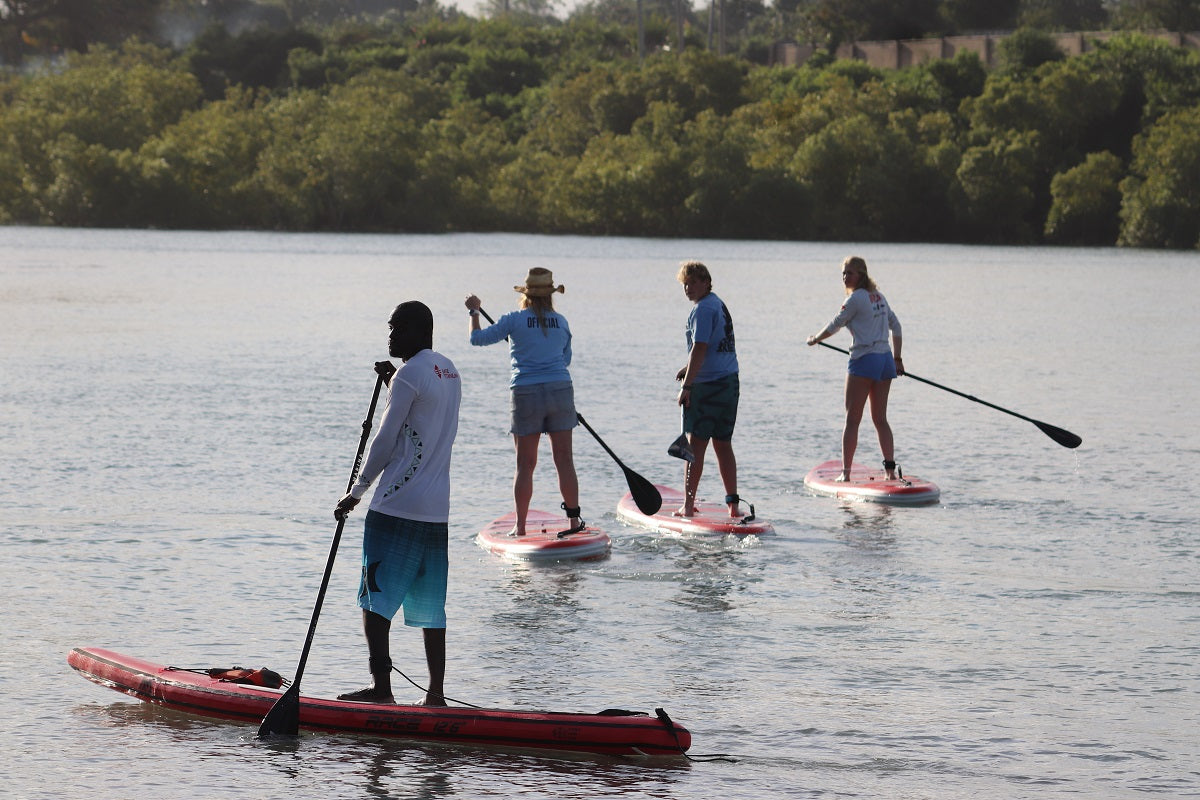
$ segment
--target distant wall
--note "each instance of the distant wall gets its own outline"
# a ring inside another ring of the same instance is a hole
[[[896,69],[922,64],[934,60],[952,58],[960,52],[974,52],[987,68],[996,67],[999,49],[997,44],[1009,34],[971,35],[905,40],[855,42],[841,45],[836,52],[836,58],[864,61],[875,68]],[[1094,43],[1107,40],[1126,32],[1102,31],[1092,32],[1049,34],[1066,55],[1078,55],[1094,48]],[[785,41],[774,44],[771,55],[771,63],[787,66],[801,66],[818,50],[815,45]],[[1180,47],[1200,49],[1200,32],[1178,33],[1163,31],[1142,32]]]

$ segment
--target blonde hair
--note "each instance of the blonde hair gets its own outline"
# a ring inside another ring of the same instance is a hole
[[[843,271],[848,267],[852,267],[860,274],[860,280],[857,288],[861,288],[871,292],[878,291],[878,287],[868,273],[866,261],[862,258],[857,256],[852,256],[845,258],[842,265]],[[846,286],[846,294],[850,294],[855,290]]]
[[[545,317],[547,313],[554,311],[552,295],[534,295],[522,294],[519,303],[520,310],[532,309],[539,321],[539,328],[544,336],[548,336],[549,332],[545,325]]]
[[[681,283],[686,283],[693,280],[698,280],[706,282],[711,285],[712,281],[711,276],[706,266],[702,262],[694,260],[681,262],[677,276],[677,280]]]

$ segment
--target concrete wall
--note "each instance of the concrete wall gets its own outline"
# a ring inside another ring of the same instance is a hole
[[[840,45],[835,54],[838,59],[861,60],[880,69],[896,69],[922,64],[933,60],[952,58],[960,52],[974,52],[986,67],[991,68],[997,65],[999,49],[998,44],[1007,34],[973,35],[907,40],[856,42]],[[1060,49],[1068,55],[1078,55],[1093,49],[1095,42],[1108,40],[1121,34],[1113,31],[1052,34]],[[778,42],[773,46],[770,63],[788,66],[801,66],[815,53],[817,48],[810,44],[804,45],[793,42]],[[1176,46],[1200,49],[1200,32],[1180,33],[1153,31],[1144,34],[1168,42]]]

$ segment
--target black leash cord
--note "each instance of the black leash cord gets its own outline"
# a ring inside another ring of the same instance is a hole
[[[666,726],[679,749],[679,754],[691,762],[729,762],[735,765],[739,760],[725,753],[710,753],[705,756],[690,756],[679,742],[679,734],[674,722],[664,709],[654,709],[654,716],[658,717],[660,722]],[[423,692],[428,693],[429,690],[402,672],[401,669],[392,664],[392,671]],[[470,708],[483,710],[484,706],[466,702],[450,697],[446,697],[444,693],[442,697],[446,702],[464,705]]]
[[[428,694],[428,689],[421,686],[410,678],[393,664],[392,669],[416,688]],[[483,707],[442,695],[442,699],[447,702],[451,702],[468,707],[483,710]]]
[[[681,754],[690,761],[695,762],[723,761],[731,763],[737,763],[739,759],[733,756],[726,754],[710,754],[694,756],[688,754],[684,749],[679,741],[677,730],[675,725],[663,708],[655,708],[655,716],[664,724],[672,735]]]

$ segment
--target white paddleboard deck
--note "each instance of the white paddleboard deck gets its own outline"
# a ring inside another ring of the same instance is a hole
[[[936,503],[940,497],[940,488],[932,482],[909,474],[889,480],[883,468],[869,468],[857,463],[852,464],[849,481],[844,482],[837,480],[842,474],[842,460],[830,460],[818,466],[808,473],[804,480],[805,486],[815,493],[850,500],[901,505],[916,505]]]
[[[492,521],[479,532],[476,538],[477,543],[486,550],[513,560],[539,561],[599,558],[609,553],[611,541],[607,533],[589,524],[581,532],[560,538],[557,533],[570,527],[568,520],[560,514],[531,509],[527,515],[525,536],[509,536],[516,522],[515,512],[507,514]]]
[[[660,510],[652,515],[643,514],[637,507],[631,493],[626,493],[618,504],[617,515],[621,520],[633,525],[664,533],[691,535],[759,535],[773,532],[774,528],[769,521],[757,518],[746,522],[729,516],[728,508],[724,503],[700,498],[695,502],[696,514],[690,517],[675,516],[675,512],[682,507],[684,498],[680,490],[655,484],[663,500]],[[749,505],[743,500],[741,507],[744,513],[749,514]]]

